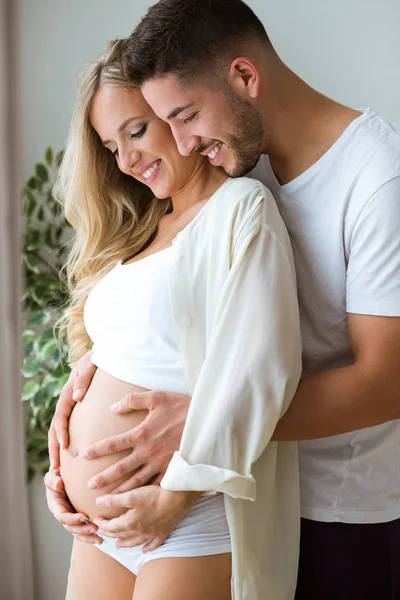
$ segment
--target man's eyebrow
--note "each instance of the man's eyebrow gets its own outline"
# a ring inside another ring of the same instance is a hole
[[[125,120],[118,128],[118,132],[122,132],[128,124],[130,124],[132,121],[137,120],[144,119],[145,117],[141,115],[138,116],[132,117],[131,117]],[[111,142],[111,140],[104,140],[106,141],[102,141],[103,146],[105,146]]]
[[[177,107],[170,112],[167,117],[167,120],[169,120],[173,119],[179,115],[182,112],[188,108],[192,107],[194,103],[195,102],[192,102],[186,105]]]

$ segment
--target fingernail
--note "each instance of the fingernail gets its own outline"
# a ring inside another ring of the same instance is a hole
[[[80,458],[84,458],[84,459],[88,458],[88,452],[86,450],[82,450],[84,451],[79,452],[79,456]]]
[[[114,412],[118,412],[119,411],[121,407],[121,403],[119,402],[117,403],[116,403],[112,405],[111,405],[110,409]]]
[[[72,398],[74,399],[72,400],[76,400],[76,399],[81,397],[85,394],[85,390],[81,389],[77,389],[79,390],[74,390]]]
[[[105,506],[106,504],[105,499],[102,497],[100,497],[96,499],[96,504],[100,506]]]
[[[90,481],[88,485],[88,488],[92,490],[98,489],[99,488],[98,484],[94,481]]]
[[[81,523],[89,525],[90,523],[87,519],[83,518],[81,518],[80,521]]]
[[[94,535],[97,535],[97,530],[93,529],[90,529],[89,532]]]

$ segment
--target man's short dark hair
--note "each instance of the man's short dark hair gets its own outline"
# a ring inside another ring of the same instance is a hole
[[[234,60],[250,43],[272,48],[264,26],[247,4],[241,0],[160,0],[152,6],[128,39],[124,52],[124,62],[126,74],[129,79],[139,85],[151,79],[169,74],[175,75],[179,81],[183,82],[203,76],[216,74],[221,65],[221,60]]]

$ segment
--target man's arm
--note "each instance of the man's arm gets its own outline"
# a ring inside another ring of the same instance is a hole
[[[347,256],[346,291],[346,305],[350,342],[353,354],[354,364],[310,377],[301,382],[292,404],[277,426],[274,436],[276,440],[299,440],[321,438],[378,425],[400,417],[400,177],[396,177],[383,185],[372,195],[362,208],[352,227],[345,231],[345,249]]]
[[[391,420],[400,418],[400,317],[383,317],[353,314],[348,314],[349,333],[354,357],[354,364],[316,375],[301,381],[291,405],[276,427],[273,438],[277,441],[301,440],[323,438],[378,425]]]

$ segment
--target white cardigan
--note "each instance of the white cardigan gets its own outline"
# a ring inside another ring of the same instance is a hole
[[[237,600],[293,600],[295,592],[299,544],[299,484],[297,444],[270,442],[277,422],[288,406],[296,390],[301,372],[301,341],[294,266],[288,235],[271,193],[259,182],[246,177],[225,182],[176,240],[176,258],[171,270],[171,294],[179,347],[187,386],[192,398],[180,448],[175,454],[161,483],[162,487],[169,490],[219,491],[224,493],[226,513],[232,542],[232,599]]]

